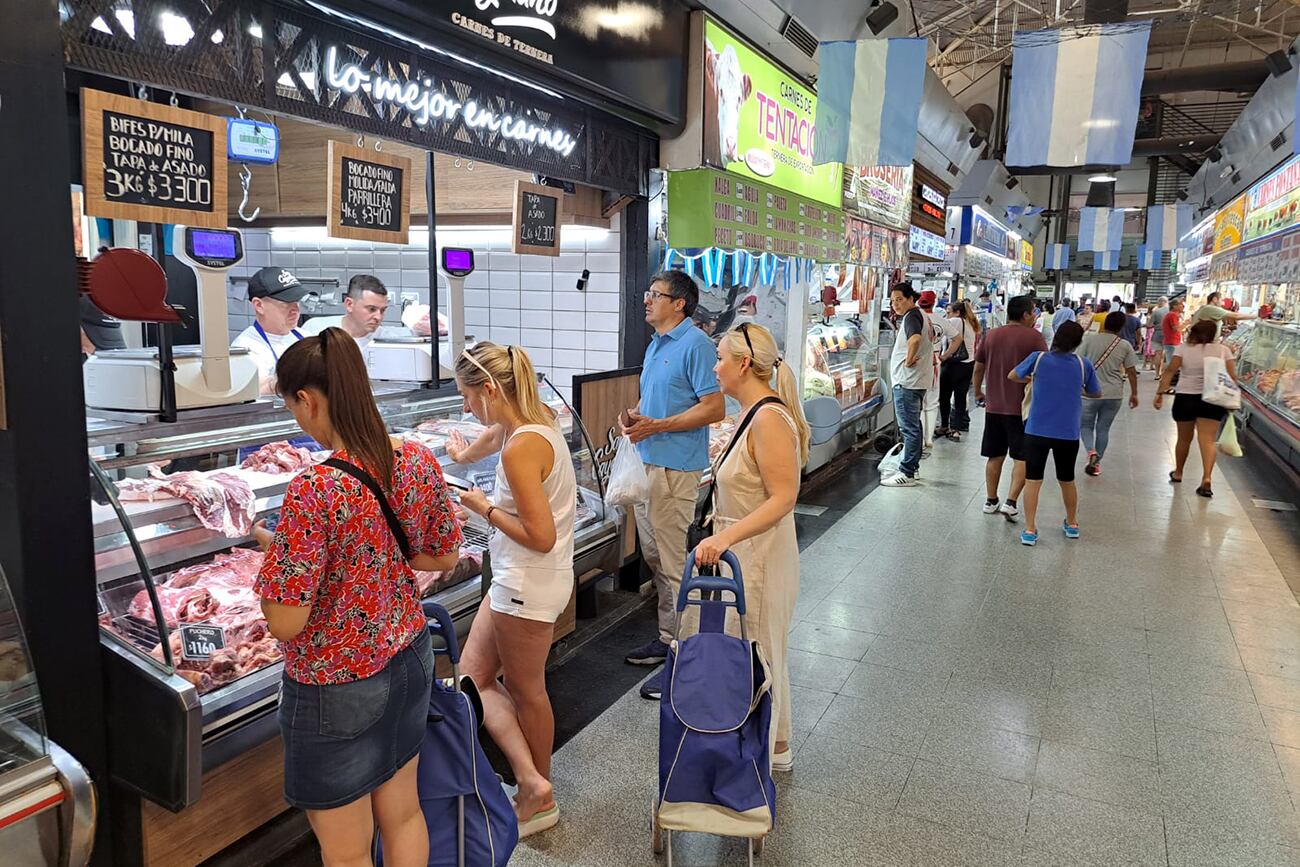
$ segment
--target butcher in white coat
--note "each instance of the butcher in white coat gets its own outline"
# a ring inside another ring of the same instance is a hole
[[[297,327],[300,315],[299,302],[310,293],[290,271],[275,266],[259,269],[248,282],[248,297],[255,313],[255,322],[238,335],[231,346],[246,348],[259,369],[260,394],[273,394],[275,390],[275,368],[279,358],[287,348],[305,336]]]

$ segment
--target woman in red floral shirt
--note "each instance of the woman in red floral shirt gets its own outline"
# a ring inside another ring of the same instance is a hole
[[[424,446],[391,440],[375,406],[364,363],[353,338],[333,327],[286,349],[277,364],[278,391],[303,430],[348,465],[347,470],[323,465],[307,469],[287,485],[279,525],[273,535],[260,525],[255,534],[268,552],[256,585],[271,632],[282,642],[286,661],[278,716],[285,749],[285,797],[290,804],[306,811],[327,864],[369,864],[374,823],[378,822],[388,864],[412,867],[428,863],[428,836],[416,789],[416,770],[434,672],[432,648],[413,570],[447,570],[456,564],[461,538],[438,462]],[[399,523],[409,557],[386,519],[378,498],[353,470],[379,485]]]

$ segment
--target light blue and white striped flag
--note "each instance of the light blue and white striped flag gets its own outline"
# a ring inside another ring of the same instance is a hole
[[[1120,251],[1117,250],[1095,252],[1093,269],[1108,271],[1118,270],[1119,264]]]
[[[853,41],[821,42],[813,164],[842,163],[857,166],[911,166],[915,155],[918,117],[924,89],[928,40],[917,38],[894,38]]]
[[[1069,244],[1047,244],[1046,246],[1043,266],[1045,270],[1066,270],[1070,268],[1071,249]]]
[[[1127,165],[1131,160],[1151,22],[1147,20],[1016,33],[1013,40],[1013,62],[1006,166]]]
[[[1137,245],[1137,266],[1139,270],[1145,270],[1150,271],[1157,270],[1161,270],[1162,255],[1163,251],[1158,248],[1147,245]]]
[[[1170,204],[1172,205],[1149,206],[1147,210],[1146,225],[1146,246],[1163,251],[1171,251],[1177,248],[1178,240],[1192,230],[1192,206],[1188,204]]]
[[[1123,209],[1085,207],[1080,210],[1079,239],[1079,250],[1084,251],[1095,251],[1118,250],[1122,245],[1124,214]]]

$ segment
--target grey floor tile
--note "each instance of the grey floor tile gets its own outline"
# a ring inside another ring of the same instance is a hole
[[[1300,713],[1293,712],[1264,706],[1261,710],[1269,738],[1272,743],[1296,748],[1300,748]]]
[[[796,649],[856,661],[861,659],[876,637],[872,634],[820,623],[804,622],[794,627],[789,636],[789,646]]]
[[[912,770],[898,808],[899,812],[919,818],[987,835],[998,839],[1015,840],[1023,836],[1031,789],[1026,785],[961,768],[940,765],[918,760]]]
[[[846,603],[832,599],[824,599],[814,605],[804,619],[809,621],[863,632],[879,634],[882,628],[888,621],[890,613],[887,609],[874,608]]]
[[[1240,658],[1245,669],[1249,672],[1263,674],[1300,681],[1300,653],[1273,649],[1242,646],[1239,650]]]
[[[1043,727],[1043,740],[1056,741],[1151,761],[1156,760],[1156,746],[1154,722],[1150,717],[1128,715],[1111,711],[1061,704],[1049,704]]]
[[[1199,664],[1241,669],[1242,663],[1235,638],[1231,635],[1215,637],[1177,635],[1163,632],[1147,631],[1148,650],[1153,664],[1162,663],[1177,664],[1182,661]]]
[[[1300,629],[1292,627],[1277,627],[1263,626],[1239,622],[1234,622],[1231,626],[1237,645],[1285,652],[1300,655]]]
[[[861,662],[854,669],[839,691],[841,694],[864,699],[886,699],[916,697],[936,700],[944,695],[949,683],[948,676],[931,676],[908,670],[874,665],[868,662]]]
[[[804,789],[834,796],[885,811],[895,809],[915,758],[815,733],[800,748],[792,778],[792,783]]]
[[[1091,671],[1083,671],[1067,668],[1058,668],[1054,671],[1049,702],[1054,698],[1063,703],[1119,712],[1134,715],[1150,715],[1153,710],[1151,686],[1144,672],[1140,677],[1132,675],[1119,676]]]
[[[835,697],[835,693],[825,692],[791,684],[791,701],[792,725],[795,730],[806,733],[814,729]]]
[[[1245,834],[1219,833],[1185,820],[1167,819],[1166,824],[1166,838],[1170,867],[1300,867],[1300,850],[1282,846]]]
[[[827,736],[910,756],[917,755],[931,720],[931,707],[924,700],[907,698],[875,699],[859,699],[842,695],[836,697],[814,730],[814,734]]]
[[[787,654],[791,684],[828,692],[838,692],[856,665],[853,661],[791,648]]]
[[[1054,649],[1051,658],[1054,668],[1064,668],[1101,674],[1111,677],[1132,680],[1146,680],[1149,672],[1149,658],[1145,650],[1134,651],[1120,647],[1098,646],[1067,639],[1058,643]]]
[[[1024,783],[1032,782],[1039,749],[1039,738],[1007,730],[973,725],[968,720],[950,717],[936,719],[927,732],[920,750],[920,759],[943,765],[958,765],[1006,779]]]
[[[871,646],[862,660],[870,664],[908,670],[932,676],[945,676],[951,673],[959,657],[958,651],[948,646],[905,639],[894,636],[880,636]]]
[[[1030,806],[1025,850],[1050,853],[1080,862],[1105,864],[1128,863],[1161,867],[1167,863],[1163,822],[1159,817],[1047,790],[1035,789]]]
[[[1300,681],[1265,674],[1251,673],[1249,677],[1254,689],[1255,698],[1260,705],[1283,709],[1300,713]]]
[[[1169,692],[1192,693],[1221,696],[1239,701],[1253,701],[1256,696],[1246,673],[1239,669],[1195,663],[1187,660],[1176,662],[1165,659],[1152,660],[1150,680],[1154,691],[1158,693]]]
[[[1300,792],[1300,749],[1278,745],[1274,745],[1286,786],[1294,795]]]
[[[999,728],[1025,735],[1040,736],[1047,707],[1047,698],[1028,694],[967,675],[954,675],[935,714],[936,721],[952,719],[973,727]]]
[[[1165,691],[1156,696],[1155,711],[1157,719],[1182,724],[1215,732],[1262,740],[1267,737],[1259,707],[1253,702],[1243,702],[1219,696],[1211,696],[1196,694],[1180,694]]]
[[[1156,763],[1063,743],[1044,741],[1040,748],[1034,779],[1035,791],[1046,789],[1063,792],[1077,797],[1123,807],[1137,812],[1159,816],[1161,812],[1161,793],[1159,771]]]

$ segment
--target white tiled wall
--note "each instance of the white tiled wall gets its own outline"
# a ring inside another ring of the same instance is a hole
[[[475,249],[477,270],[465,281],[466,331],[477,339],[524,346],[537,368],[568,393],[573,375],[617,368],[621,316],[619,223],[616,217],[608,233],[590,229],[561,230],[561,256],[549,257],[511,254],[508,230],[439,229],[438,246],[463,246]],[[245,229],[245,262],[232,270],[232,276],[245,277],[268,264],[287,268],[300,278],[336,278],[339,282],[338,299],[353,274],[372,273],[387,285],[392,301],[388,319],[398,324],[402,297],[416,294],[421,302],[428,302],[427,234],[412,232],[412,244],[404,247],[324,238],[323,231]],[[228,289],[231,337],[253,323],[244,282],[231,282]],[[442,310],[446,309],[446,277],[438,275]],[[585,267],[590,273],[584,292],[575,287]]]

